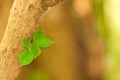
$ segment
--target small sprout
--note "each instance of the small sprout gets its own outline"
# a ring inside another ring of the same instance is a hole
[[[46,48],[51,46],[53,43],[53,41],[45,37],[45,35],[43,31],[42,30],[38,30],[34,32],[33,37],[33,43],[31,43],[29,39],[24,38],[22,41],[22,45],[27,48],[29,49],[27,50],[26,50],[20,53],[19,58],[20,64],[22,65],[26,65],[30,64],[33,60],[34,59],[35,59],[41,54],[41,50],[40,47]]]
[[[22,40],[22,45],[27,48],[30,48],[31,44],[30,40],[29,40],[25,38]]]
[[[33,56],[28,50],[24,50],[26,51],[21,52],[19,56],[19,60],[21,65],[26,65],[30,64],[33,60]]]
[[[53,41],[47,38],[42,39],[39,43],[39,46],[45,48],[50,47],[53,43]]]
[[[30,54],[31,52],[35,60],[40,54],[41,52],[41,50],[38,45],[33,45],[29,48],[30,52]]]

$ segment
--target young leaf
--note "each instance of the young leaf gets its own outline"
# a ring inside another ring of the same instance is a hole
[[[40,54],[41,52],[41,50],[38,45],[33,45],[29,48],[30,52],[31,53],[32,53],[35,60]]]
[[[53,41],[47,38],[45,38],[41,40],[38,45],[41,47],[45,48],[50,47],[53,43]]]
[[[22,45],[25,47],[29,48],[31,45],[31,44],[30,40],[29,40],[25,38],[22,40]]]
[[[26,65],[30,64],[33,60],[33,56],[34,55],[30,54],[30,52],[26,50],[22,52],[21,52],[19,56],[19,60],[21,65]]]
[[[45,35],[43,31],[39,30],[38,30],[36,31],[35,31],[33,36],[33,40],[35,44],[40,44],[38,43],[42,40],[41,39],[45,38]]]

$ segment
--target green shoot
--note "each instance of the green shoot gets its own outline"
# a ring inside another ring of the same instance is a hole
[[[22,45],[27,48],[29,49],[27,50],[26,50],[20,53],[19,57],[19,61],[21,65],[26,65],[30,64],[33,60],[34,59],[35,59],[41,54],[41,50],[40,47],[45,48],[50,47],[53,43],[54,42],[50,39],[45,37],[45,33],[41,30],[38,30],[34,32],[33,37],[33,43],[31,43],[29,39],[24,38],[22,41]]]

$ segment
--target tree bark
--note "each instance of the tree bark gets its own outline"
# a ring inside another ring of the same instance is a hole
[[[19,63],[18,58],[19,53],[24,49],[21,45],[21,41],[23,37],[27,38],[31,38],[33,33],[39,26],[40,21],[44,12],[48,10],[48,8],[53,6],[63,0],[15,0],[12,7],[10,11],[10,15],[8,21],[7,27],[3,38],[0,45],[0,80],[15,80],[20,71],[22,67]]]

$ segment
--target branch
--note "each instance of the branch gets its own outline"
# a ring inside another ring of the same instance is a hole
[[[0,45],[0,80],[15,80],[19,73],[22,67],[19,63],[18,60],[18,56],[20,52],[24,49],[21,45],[21,40],[23,37],[30,38],[32,38],[31,37],[33,33],[39,26],[40,21],[42,16],[46,10],[50,7],[54,6],[63,0],[15,0],[12,7],[10,11],[10,15],[9,17],[7,27],[4,36]]]

